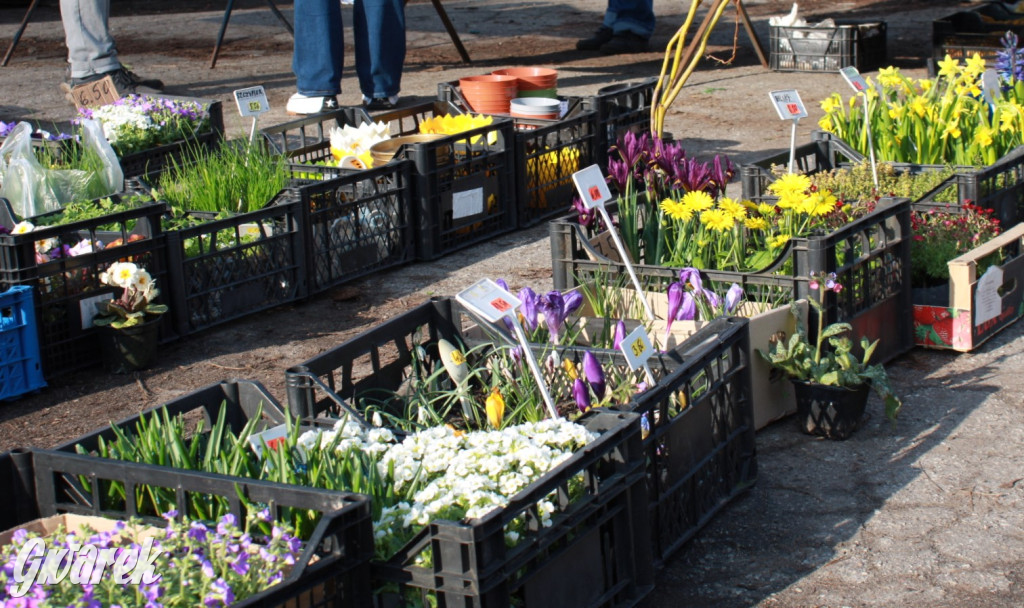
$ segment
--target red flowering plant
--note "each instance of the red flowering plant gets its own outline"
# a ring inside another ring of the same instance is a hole
[[[969,203],[965,203],[957,207],[949,206],[945,209],[934,208],[923,212],[914,212],[911,217],[913,237],[911,252],[912,287],[927,287],[949,282],[948,262],[998,235],[1001,230],[999,219],[993,217],[993,210],[985,209]],[[978,271],[979,277],[989,265],[1000,262],[997,252],[980,262]]]

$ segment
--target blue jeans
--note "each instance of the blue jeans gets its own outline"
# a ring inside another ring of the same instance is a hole
[[[355,43],[356,70],[362,94],[368,98],[379,98],[399,95],[406,50],[404,0],[354,0],[353,14],[354,20],[353,27]]]
[[[108,30],[110,0],[60,0],[60,8],[72,78],[82,78],[96,74],[102,74],[121,68],[114,41]]]
[[[608,0],[608,4],[604,19],[603,25],[613,30],[615,34],[626,32],[631,32],[648,39],[652,36],[655,26],[655,16],[653,10],[653,0]]]
[[[308,96],[335,96],[340,94],[344,57],[344,38],[340,0],[294,0],[293,8],[294,22],[294,40],[292,68],[296,76],[298,93]]]

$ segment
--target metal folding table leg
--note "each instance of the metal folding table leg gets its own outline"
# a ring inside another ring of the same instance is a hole
[[[228,0],[225,12],[212,55],[210,67],[211,69],[215,67],[219,52],[222,45],[223,39],[233,8],[234,0]],[[271,10],[274,14],[290,33],[294,36],[294,31],[292,26],[278,8],[273,0],[266,0]]]
[[[0,66],[7,66],[10,59],[35,9],[38,4],[39,0],[32,0],[17,31],[16,32],[0,64]]]

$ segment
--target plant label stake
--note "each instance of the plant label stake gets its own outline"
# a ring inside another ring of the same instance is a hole
[[[605,223],[640,299],[644,306],[648,318],[653,321],[655,317],[651,306],[644,294],[628,254],[614,225],[610,216],[605,208],[605,204],[612,196],[599,166],[595,164],[574,173],[572,178],[585,207],[589,209],[597,209]]]
[[[793,174],[794,170],[797,126],[800,119],[809,115],[796,90],[778,90],[769,92],[770,97],[781,120],[792,120],[791,142],[788,172]]]
[[[868,146],[874,186],[878,188],[878,180],[875,153],[873,143],[873,137],[869,118],[867,93],[868,85],[864,78],[854,66],[848,66],[840,70],[841,75],[856,93],[862,96],[864,111],[864,123],[868,138]]]
[[[456,300],[465,307],[473,311],[491,323],[497,323],[507,317],[512,323],[518,341],[530,369],[534,376],[551,418],[559,418],[558,411],[543,378],[539,365],[531,349],[526,336],[519,322],[516,310],[521,304],[520,300],[503,289],[493,281],[485,278],[456,295]]]
[[[620,349],[632,370],[643,367],[648,382],[652,387],[658,384],[648,362],[649,358],[653,355],[654,349],[645,327],[641,325],[636,328],[625,337],[620,344]]]
[[[982,92],[985,99],[989,106],[991,112],[994,114],[995,108],[995,95],[1000,89],[999,77],[994,69],[990,68],[984,71],[981,78],[982,84]]]
[[[269,104],[264,87],[258,84],[257,86],[235,90],[233,93],[240,115],[244,117],[249,116],[253,117],[252,125],[249,137],[250,145],[255,139],[259,115],[270,110]]]

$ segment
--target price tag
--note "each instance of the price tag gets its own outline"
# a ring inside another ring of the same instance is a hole
[[[472,286],[459,293],[456,298],[461,304],[476,312],[489,322],[494,323],[507,316],[512,316],[522,302],[504,290],[493,281],[489,279],[482,279]]]
[[[996,105],[994,100],[1000,89],[999,77],[995,70],[990,68],[984,71],[982,75],[982,90],[987,103],[991,106]]]
[[[94,108],[113,103],[122,97],[111,77],[108,75],[98,80],[77,86],[70,89],[71,95],[77,107],[87,107]]]
[[[247,88],[235,90],[233,93],[240,115],[244,117],[249,116],[257,116],[270,110],[270,106],[263,86],[256,86]]]
[[[1002,300],[998,292],[1003,283],[1003,269],[997,266],[991,266],[978,281],[975,294],[974,307],[974,325],[980,325],[998,317],[1002,310]]]
[[[81,325],[83,331],[94,326],[93,322],[98,313],[96,306],[102,302],[118,298],[116,292],[109,292],[81,299],[79,302]]]
[[[579,194],[586,208],[590,209],[600,206],[613,198],[600,168],[595,164],[574,173],[572,178]]]
[[[641,325],[628,334],[622,341],[620,345],[620,349],[625,357],[631,369],[635,370],[642,367],[646,367],[647,361],[654,353],[654,349],[651,343],[645,327]]]
[[[268,448],[273,451],[285,443],[286,443],[288,432],[286,425],[280,425],[256,434],[250,435],[248,439],[250,445],[259,458],[263,458],[263,443],[265,442]]]
[[[784,120],[795,120],[809,116],[807,111],[796,90],[780,90],[778,91],[771,91],[769,94],[780,118]]]
[[[455,220],[482,214],[484,211],[484,188],[475,188],[465,191],[453,192],[452,197],[452,219]]]
[[[864,78],[854,66],[848,66],[840,70],[840,73],[846,82],[858,93],[865,93],[868,88],[868,84]]]

